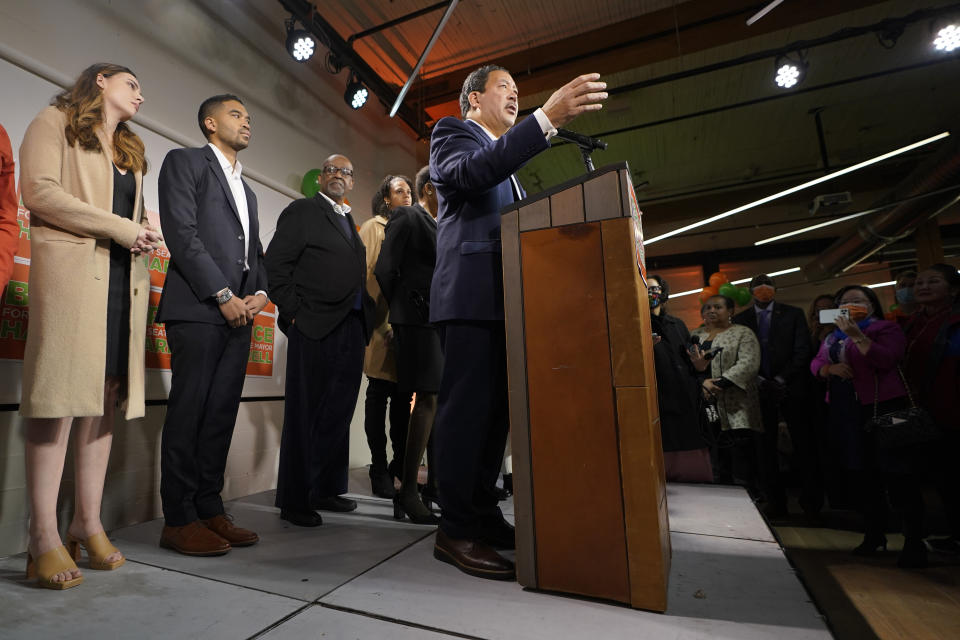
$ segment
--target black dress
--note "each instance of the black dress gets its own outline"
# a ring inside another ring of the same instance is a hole
[[[130,322],[130,280],[131,258],[130,248],[118,245],[114,241],[111,245],[107,315],[106,358],[105,376],[126,376],[128,367]],[[128,170],[125,174],[121,174],[114,165],[113,198],[113,211],[116,215],[129,219],[133,217],[136,183],[133,173]]]

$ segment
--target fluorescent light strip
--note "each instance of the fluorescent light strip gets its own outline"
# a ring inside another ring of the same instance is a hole
[[[939,134],[867,160],[862,162],[790,188],[720,214],[651,238],[644,241],[645,246],[659,241],[711,223],[772,201],[810,187],[858,170],[950,136],[950,132],[946,131]]]
[[[896,280],[891,281],[866,285],[870,289],[877,288],[896,285]]]
[[[784,1],[782,0],[774,0],[747,20],[745,25],[750,26],[762,18],[779,5]]]
[[[757,246],[772,242],[789,237],[805,233],[828,226],[836,224],[869,214],[876,210],[870,210],[853,214],[793,231],[776,236],[763,239],[754,243]]]

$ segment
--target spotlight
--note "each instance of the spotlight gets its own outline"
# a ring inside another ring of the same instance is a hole
[[[355,72],[351,72],[350,79],[346,87],[344,98],[347,104],[356,110],[364,106],[367,100],[369,94],[367,89],[359,80]]]
[[[797,60],[793,60],[787,56],[779,56],[776,60],[775,66],[776,70],[774,81],[780,88],[789,89],[803,81],[808,65],[802,56]]]
[[[287,29],[286,48],[291,56],[298,62],[303,63],[307,61],[313,56],[316,46],[315,38],[307,31],[302,29],[294,29],[293,19],[286,22]]]
[[[954,24],[950,24],[939,30],[933,44],[936,50],[950,53],[960,47],[960,28]]]

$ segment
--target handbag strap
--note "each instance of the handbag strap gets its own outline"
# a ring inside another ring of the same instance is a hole
[[[908,382],[900,366],[897,364],[897,371],[904,386],[909,400],[912,408],[916,408],[918,406],[916,404]]]

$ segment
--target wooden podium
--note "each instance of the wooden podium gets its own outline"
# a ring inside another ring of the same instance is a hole
[[[671,554],[649,307],[641,267],[643,256],[640,216],[626,163],[603,168],[507,208],[502,215],[502,246],[517,548],[517,576],[522,586],[619,601],[644,610],[665,611]]]

